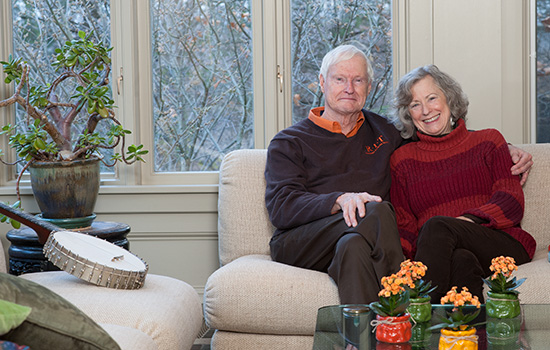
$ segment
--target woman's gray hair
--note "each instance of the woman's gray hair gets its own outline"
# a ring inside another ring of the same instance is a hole
[[[373,70],[369,60],[366,54],[360,49],[353,45],[342,45],[333,49],[326,54],[323,58],[320,70],[319,79],[322,75],[325,80],[327,79],[328,71],[331,66],[340,62],[345,61],[350,59],[356,55],[363,57],[367,68],[368,80],[370,84],[373,80]]]
[[[416,128],[409,113],[409,106],[412,101],[412,96],[411,89],[417,82],[430,75],[433,78],[435,83],[445,96],[451,113],[451,121],[453,124],[459,119],[466,120],[469,102],[467,96],[463,91],[459,83],[451,76],[439,70],[437,66],[433,65],[426,65],[412,70],[400,79],[397,86],[394,99],[394,113],[391,119],[397,129],[401,131],[402,138],[416,138]]]

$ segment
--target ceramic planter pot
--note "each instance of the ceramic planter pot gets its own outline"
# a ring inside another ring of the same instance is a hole
[[[99,159],[95,158],[94,159],[82,160],[67,162],[62,161],[56,162],[33,162],[29,168],[33,193],[40,209],[42,218],[47,220],[52,219],[82,218],[95,217],[93,213],[98,194],[100,183],[100,166]]]
[[[404,314],[406,315],[396,317],[376,315],[377,326],[376,327],[376,339],[381,342],[390,343],[401,343],[408,342],[411,337],[411,330],[412,326],[410,322],[410,314]]]
[[[488,317],[497,318],[513,318],[519,315],[521,311],[518,296],[514,294],[509,294],[488,292],[487,295],[488,295],[486,303],[486,313]]]
[[[407,312],[411,315],[411,319],[418,323],[428,322],[431,319],[432,315],[431,297],[428,297],[422,298],[410,298],[410,303],[408,309],[407,307]]]
[[[441,329],[441,333],[439,341],[439,350],[478,350],[478,339],[476,335],[476,328],[472,328],[468,330],[459,330]]]

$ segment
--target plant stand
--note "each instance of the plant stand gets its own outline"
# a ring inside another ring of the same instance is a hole
[[[24,228],[11,230],[5,235],[11,244],[8,250],[9,256],[9,273],[13,275],[20,275],[24,273],[47,271],[58,271],[59,269],[46,259],[43,253],[43,244],[39,243],[38,236],[35,231],[30,228],[26,227]],[[126,237],[130,231],[130,226],[124,223],[110,222],[94,221],[89,228],[77,229],[70,230],[92,235],[110,242],[125,249],[129,249],[129,242]]]

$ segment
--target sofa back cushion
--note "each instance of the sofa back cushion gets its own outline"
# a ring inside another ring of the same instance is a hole
[[[264,175],[267,153],[265,149],[257,150],[251,149],[231,151],[224,158],[220,168],[219,180],[218,217],[219,257],[222,266],[242,256],[254,254],[270,255],[269,242],[272,236],[274,229],[270,221],[265,204],[265,189],[266,185]]]
[[[523,188],[525,196],[525,213],[522,222],[522,227],[534,237],[537,242],[537,250],[547,250],[550,243],[550,144],[524,144],[516,146],[521,148],[533,155],[534,164],[531,170],[527,181]]]
[[[264,200],[265,190],[265,180],[264,173],[267,153],[265,149],[258,150],[239,150],[228,153],[224,158],[220,170],[218,210],[219,255],[221,264],[224,265],[239,257],[252,254],[258,254],[269,255],[269,244],[274,228],[270,223]],[[533,155],[534,163],[527,182],[524,187],[525,197],[525,214],[522,223],[523,228],[534,236],[537,242],[537,250],[546,249],[550,243],[550,178],[550,144],[524,144],[517,146],[527,151]]]

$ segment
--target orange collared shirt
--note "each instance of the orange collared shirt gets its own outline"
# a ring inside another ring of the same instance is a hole
[[[340,123],[326,119],[321,116],[321,112],[324,111],[325,107],[318,107],[311,110],[309,114],[308,119],[309,119],[318,126],[331,132],[336,133],[342,133],[342,131]],[[356,124],[352,130],[348,133],[344,135],[348,138],[354,136],[357,132],[363,123],[365,118],[361,111],[360,116],[357,120]]]

